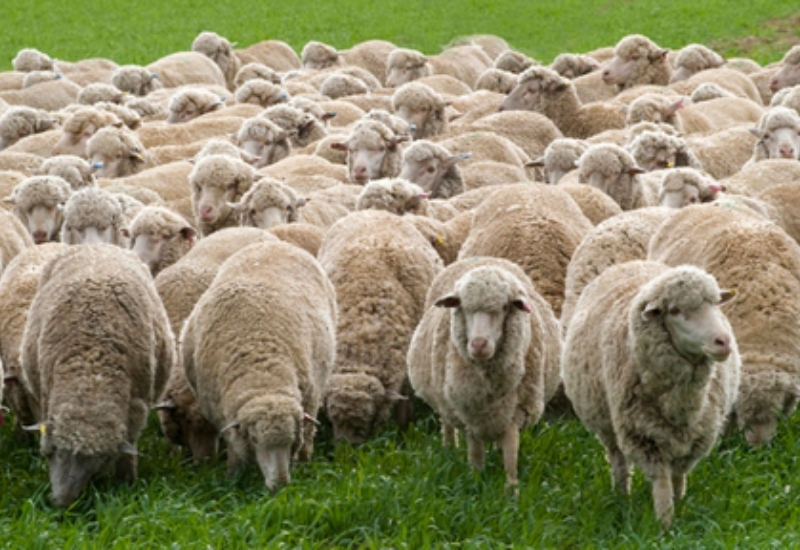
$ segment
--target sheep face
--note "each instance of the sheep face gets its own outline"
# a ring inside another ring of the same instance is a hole
[[[58,235],[63,222],[63,217],[61,209],[64,203],[58,204],[49,203],[35,205],[22,216],[19,216],[21,220],[27,227],[35,244],[58,240]]]
[[[711,182],[700,173],[690,168],[678,168],[667,173],[662,180],[659,195],[659,205],[671,208],[682,208],[692,204],[715,201],[726,188],[719,184]]]
[[[461,155],[451,155],[445,158],[441,158],[434,156],[413,160],[405,157],[399,178],[409,181],[419,186],[423,191],[428,193],[432,196],[436,196],[436,192],[446,173],[465,157]]]
[[[695,204],[700,202],[699,189],[692,185],[682,185],[677,189],[662,189],[659,205],[671,208],[682,208],[691,204]]]
[[[159,268],[164,268],[163,259],[164,251],[168,249],[183,249],[187,251],[193,246],[196,234],[195,230],[187,225],[176,231],[167,228],[163,228],[159,233],[133,233],[130,244],[132,250],[149,269],[153,276],[157,275]]]
[[[68,132],[64,130],[60,139],[53,148],[51,153],[53,156],[60,155],[74,155],[82,158],[86,158],[86,144],[89,138],[93,136],[96,131],[96,126],[88,124],[78,133]]]
[[[772,92],[776,92],[781,89],[794,86],[800,84],[800,64],[784,64],[782,68],[770,79],[769,85]]]
[[[798,159],[800,156],[800,126],[793,126],[789,127],[781,127],[765,131],[751,130],[758,138],[757,146],[762,147],[767,154],[767,158],[774,159]]]
[[[52,497],[55,504],[62,508],[66,508],[76,501],[85,487],[93,477],[100,473],[112,463],[114,457],[106,455],[93,455],[77,454],[65,449],[57,449],[53,448],[43,452],[49,463],[49,472],[52,489]]]
[[[398,145],[405,138],[396,136],[390,136],[391,132],[383,124],[375,123],[384,128],[383,132],[376,131],[362,126],[357,135],[351,135],[347,142],[335,142],[330,144],[333,149],[347,151],[348,170],[350,181],[362,185],[371,180],[392,176],[395,174],[384,174],[384,161],[388,154],[396,154]]]
[[[523,78],[518,79],[517,84],[511,92],[501,104],[499,108],[500,111],[525,110],[535,110],[539,104],[542,82],[536,78]]]
[[[392,52],[387,61],[386,87],[398,87],[407,83],[432,74],[432,69],[426,57],[419,52],[399,49]]]
[[[189,93],[173,96],[169,106],[170,113],[167,119],[167,123],[184,123],[200,116],[216,110],[223,106],[223,100],[211,94]]]
[[[276,162],[288,156],[291,152],[290,139],[295,133],[285,131],[271,121],[264,119],[250,119],[244,123],[236,136],[236,140],[239,147],[256,160],[252,164],[256,169]]]
[[[615,49],[615,55],[602,73],[602,79],[606,84],[615,85],[622,89],[631,87],[638,83],[646,83],[638,81],[647,73],[650,66],[668,63],[666,62],[667,50],[661,49],[650,41],[633,35],[622,40]]]
[[[53,241],[57,241],[63,221],[63,209],[71,193],[71,189],[68,183],[61,178],[53,176],[36,176],[24,181],[14,188],[11,196],[5,198],[4,201],[13,204],[13,212],[28,230],[35,244]]]

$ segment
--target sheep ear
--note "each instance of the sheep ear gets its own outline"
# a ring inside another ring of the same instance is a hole
[[[12,196],[7,196],[2,199],[5,203],[15,204],[15,198]]]
[[[443,164],[446,170],[458,163],[471,157],[471,154],[467,153],[461,154],[453,155],[444,160]]]
[[[654,302],[649,302],[645,307],[642,312],[642,319],[646,322],[651,321],[660,317],[661,313],[660,303]]]
[[[759,139],[763,139],[764,134],[762,131],[757,128],[749,128],[748,131],[754,136]]]
[[[434,305],[438,307],[453,308],[459,307],[461,302],[459,297],[454,295],[448,295],[436,301]]]
[[[425,199],[429,198],[430,194],[428,193],[423,193],[414,195],[405,201],[405,210],[411,210],[417,208],[421,203]]]
[[[170,398],[157,404],[152,407],[153,410],[176,410],[178,407],[176,403]]]
[[[520,297],[512,301],[511,304],[516,308],[527,313],[531,313],[532,309],[531,306],[525,298]]]
[[[337,116],[336,112],[329,111],[331,112],[325,112],[321,117],[321,121],[326,121],[331,119]]]
[[[233,212],[238,213],[242,212],[245,208],[245,204],[241,202],[235,202],[237,203],[230,202],[226,202],[227,205]]]
[[[119,231],[125,238],[130,238],[131,234],[129,228],[125,227],[121,227]]]
[[[305,206],[310,199],[303,197],[299,198],[295,204],[295,207],[298,208]]]
[[[196,232],[194,228],[188,226],[184,226],[179,232],[179,233],[183,239],[189,242],[194,242],[196,236]]]
[[[533,160],[526,163],[525,166],[528,167],[544,167],[544,157],[540,157],[538,158]]]
[[[647,171],[637,166],[633,166],[635,167],[628,168],[625,172],[629,175],[636,175],[641,174],[646,172]]]
[[[392,390],[386,390],[384,396],[390,401],[407,401],[408,397],[401,394],[396,391]]]
[[[341,151],[347,151],[348,149],[347,144],[343,142],[332,142],[334,143],[330,143],[330,147],[333,149]]]
[[[671,115],[673,114],[684,107],[684,102],[683,98],[670,105],[667,112]]]
[[[222,428],[219,432],[220,435],[229,430],[234,428],[238,428],[240,425],[238,420],[234,420]]]
[[[735,289],[725,289],[720,291],[720,298],[719,305],[727,303],[734,299],[734,298],[739,292]]]
[[[726,192],[727,190],[726,186],[721,184],[713,184],[709,186],[710,190],[715,193]]]
[[[665,61],[670,50],[665,49],[661,49],[655,52],[654,52],[648,56],[651,61]]]
[[[131,455],[134,456],[138,456],[139,454],[134,445],[126,441],[121,444],[119,450],[121,454]]]
[[[389,149],[393,149],[397,147],[397,145],[403,142],[411,140],[410,136],[394,136],[394,137],[390,139],[388,145]]]

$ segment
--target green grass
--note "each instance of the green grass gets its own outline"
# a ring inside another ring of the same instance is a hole
[[[626,1],[540,0],[535,2],[462,0],[450,2],[433,2],[429,0],[346,1],[276,2],[241,0],[234,2],[86,0],[23,0],[2,2],[0,9],[0,70],[8,70],[16,52],[25,47],[35,47],[55,57],[71,61],[91,57],[105,57],[120,63],[145,64],[171,52],[190,49],[193,39],[203,30],[212,30],[243,46],[267,39],[284,40],[299,52],[310,39],[322,41],[343,49],[367,39],[378,38],[433,54],[457,37],[483,32],[503,36],[512,46],[548,64],[559,52],[584,51],[613,44],[630,32],[644,33],[664,47],[677,48],[692,42],[715,43],[724,55],[738,55],[744,52],[730,41],[750,36],[762,37],[770,44],[754,49],[753,56],[761,63],[778,60],[788,48],[785,42],[773,43],[775,29],[764,21],[780,21],[798,8],[794,0],[758,0],[750,3],[737,0],[648,0]],[[789,30],[795,42],[800,41],[796,32]]]

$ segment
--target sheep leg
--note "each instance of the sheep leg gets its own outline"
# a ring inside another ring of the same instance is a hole
[[[455,427],[449,424],[442,422],[441,430],[442,434],[443,446],[446,447],[452,446],[456,448],[458,447],[457,431]]]
[[[660,520],[664,531],[668,529],[671,523],[674,509],[673,504],[673,492],[672,477],[667,473],[662,473],[653,479],[653,498],[656,517]]]
[[[297,453],[297,461],[304,462],[310,461],[313,453],[314,438],[316,431],[316,427],[310,420],[305,422],[303,437],[303,442]]]
[[[615,444],[613,447],[607,447],[607,457],[611,466],[612,474],[612,480],[614,485],[619,492],[626,495],[630,493],[631,473],[631,466],[622,452]]]
[[[407,430],[410,423],[411,411],[411,405],[410,400],[404,399],[396,402],[394,406],[393,417],[399,428],[400,432],[404,432]]]
[[[511,425],[506,429],[501,443],[504,465],[507,476],[507,482],[509,487],[516,488],[518,484],[518,460],[519,438],[519,431],[515,425]]]
[[[474,470],[479,471],[483,470],[485,461],[485,446],[484,442],[476,438],[472,434],[468,434],[467,439],[467,446],[469,461],[470,464]]]
[[[672,477],[673,493],[673,497],[675,502],[679,501],[683,498],[685,494],[686,484],[686,474],[675,474],[673,473]]]

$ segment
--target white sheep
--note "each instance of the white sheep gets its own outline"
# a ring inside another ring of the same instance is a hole
[[[406,136],[397,136],[384,124],[375,120],[365,119],[354,126],[345,141],[331,142],[330,147],[334,149],[347,152],[348,175],[351,182],[359,184],[364,184],[370,180],[397,176],[401,170],[402,154],[401,143],[408,140]]]
[[[571,138],[557,138],[550,143],[545,150],[543,156],[528,163],[529,166],[541,167],[543,169],[545,182],[549,184],[556,184],[561,180],[563,176],[577,168],[577,162],[581,156],[589,146],[585,141]]]
[[[47,159],[41,166],[37,172],[37,175],[46,175],[59,176],[69,183],[73,191],[75,191],[83,187],[91,187],[97,185],[92,166],[85,159],[71,155],[60,155]]]
[[[224,155],[213,155],[201,159],[195,164],[189,176],[192,208],[197,228],[202,236],[206,236],[222,228],[238,225],[236,215],[228,204],[238,202],[242,195],[247,192],[258,177],[253,167],[240,160]]]
[[[748,163],[758,162],[767,159],[800,159],[800,115],[793,109],[786,107],[772,107],[764,113],[756,128],[751,130],[758,140],[753,149],[753,155]]]
[[[317,41],[309,41],[304,46],[301,52],[301,59],[303,68],[308,69],[321,70],[340,65],[343,63],[339,53],[334,47]]]
[[[800,83],[800,46],[793,46],[784,56],[777,71],[773,74],[769,80],[769,88],[773,93],[784,88],[794,86]]]
[[[687,475],[702,457],[708,454],[722,431],[736,399],[739,380],[740,360],[733,331],[720,307],[735,295],[733,291],[721,290],[713,276],[693,266],[670,268],[660,263],[637,261],[613,266],[605,271],[584,290],[566,335],[561,367],[566,392],[578,417],[604,446],[617,490],[625,494],[630,492],[632,466],[637,466],[651,483],[655,513],[665,530],[670,526],[674,512],[674,503],[684,497]]]
[[[11,106],[0,114],[0,151],[12,145],[27,136],[44,132],[52,128],[56,125],[56,121],[53,116],[45,111],[25,106]]]
[[[126,93],[113,85],[102,82],[98,82],[85,86],[79,93],[77,99],[77,104],[88,105],[93,105],[99,102],[109,102],[117,104],[123,104],[125,99]]]
[[[716,52],[705,46],[700,44],[691,44],[682,48],[678,53],[674,60],[674,70],[669,82],[670,84],[688,79],[695,74],[704,70],[720,67],[725,64],[725,59]]]
[[[655,170],[677,167],[683,167],[688,166],[702,170],[703,166],[681,137],[670,135],[660,131],[642,131],[624,147],[630,152],[638,166],[649,172]]]
[[[597,70],[600,68],[600,62],[589,55],[581,54],[562,53],[555,57],[549,68],[568,79],[574,79]]]
[[[682,208],[691,204],[696,204],[715,201],[725,189],[725,186],[719,183],[704,172],[688,167],[665,171],[661,183],[659,194],[659,205],[673,208]]]
[[[156,206],[146,206],[140,210],[132,220],[127,231],[131,249],[149,269],[153,277],[183,257],[195,245],[196,230],[190,225],[178,214],[167,208]]]
[[[96,178],[117,178],[131,175],[143,170],[147,164],[145,149],[137,134],[125,128],[118,128],[114,126],[106,126],[96,131],[86,142],[86,155],[95,170]]]
[[[672,75],[672,71],[667,59],[667,50],[661,48],[648,38],[642,35],[633,34],[625,37],[617,43],[614,49],[614,57],[602,72],[602,80],[607,84],[615,85],[618,91],[625,90],[641,84],[652,84],[666,86],[669,82]]]
[[[549,305],[536,291],[530,280],[518,266],[509,261],[495,258],[470,258],[451,265],[436,276],[426,299],[427,309],[413,336],[407,358],[410,381],[415,394],[431,406],[440,418],[444,445],[456,443],[456,429],[465,430],[469,463],[477,470],[483,469],[486,444],[496,443],[502,450],[508,485],[515,489],[518,483],[517,465],[521,430],[537,423],[559,383],[558,363],[561,352],[559,325]]]
[[[11,195],[4,198],[4,202],[13,204],[13,212],[27,229],[35,244],[51,241],[58,241],[63,220],[62,209],[72,193],[69,183],[59,176],[34,176],[24,180],[14,187]]]
[[[262,79],[270,82],[276,85],[282,84],[281,76],[271,68],[259,63],[247,63],[240,68],[235,77],[234,82],[234,90],[238,88],[246,82],[252,79]]]
[[[235,89],[234,80],[241,66],[241,62],[233,50],[233,45],[225,38],[213,32],[205,31],[199,34],[194,40],[192,44],[192,51],[198,52],[212,59],[219,67],[225,78],[229,89]]]
[[[274,122],[288,132],[293,133],[291,140],[294,147],[305,147],[327,136],[327,131],[323,122],[312,114],[297,107],[287,104],[278,104],[270,107],[263,111],[262,116],[263,116]]]
[[[228,205],[240,218],[240,225],[268,229],[281,224],[296,222],[300,219],[299,208],[305,205],[306,199],[300,196],[290,187],[275,178],[265,177],[255,182],[247,192],[243,194],[239,202]]]
[[[124,65],[115,70],[111,77],[112,84],[120,90],[138,96],[145,96],[155,90],[162,88],[162,84],[159,81],[159,76],[146,68],[138,65]]]
[[[405,120],[408,124],[414,126],[412,132],[415,139],[428,138],[438,135],[445,134],[449,131],[449,123],[446,108],[450,103],[442,98],[442,96],[426,85],[418,82],[412,82],[403,85],[396,90],[392,96],[392,108],[398,116]]]
[[[186,88],[178,91],[171,96],[168,108],[170,113],[167,119],[167,123],[184,123],[195,118],[219,109],[223,107],[225,99],[210,91],[199,88]]]
[[[467,154],[454,155],[440,145],[427,140],[416,140],[402,152],[402,167],[398,178],[407,180],[418,185],[433,198],[442,198],[447,199],[464,191],[464,182],[458,167],[458,163],[468,158]]]
[[[61,228],[61,242],[74,245],[81,244],[105,243],[127,248],[128,243],[122,205],[117,198],[106,190],[96,187],[84,187],[71,195],[64,206],[63,213],[63,224]]]
[[[649,181],[643,181],[639,177],[644,171],[636,162],[632,155],[622,147],[612,144],[596,144],[589,147],[579,160],[579,173],[581,183],[586,183],[600,189],[616,201],[624,211],[647,206],[657,205],[657,189],[648,186]]]
[[[253,104],[265,108],[274,105],[287,102],[290,96],[286,89],[282,86],[261,78],[252,78],[241,84],[236,90],[234,96],[236,103],[243,104]]]
[[[392,88],[397,88],[407,83],[433,74],[433,70],[426,56],[419,51],[399,48],[397,48],[389,54],[387,62],[387,70],[385,78],[386,86]]]
[[[14,71],[23,72],[28,72],[40,70],[54,70],[54,62],[50,56],[34,48],[25,48],[18,51],[12,62]]]
[[[289,156],[292,151],[291,139],[294,134],[294,131],[287,131],[265,117],[258,116],[246,120],[236,133],[234,139],[239,147],[256,160],[252,163],[254,167],[258,168],[269,165]]]
[[[63,124],[61,137],[52,150],[52,155],[73,155],[87,159],[86,146],[89,139],[100,129],[107,126],[121,127],[123,123],[117,116],[110,112],[90,106],[77,108]]]
[[[474,86],[475,90],[485,90],[499,93],[500,94],[507,95],[511,93],[518,83],[518,75],[509,72],[494,68],[489,68],[480,75]]]

